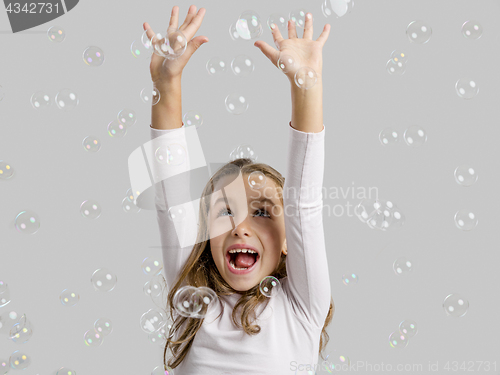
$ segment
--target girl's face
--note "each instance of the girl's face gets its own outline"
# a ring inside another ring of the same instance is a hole
[[[211,252],[215,263],[221,275],[232,288],[238,291],[246,291],[259,284],[264,277],[271,275],[279,263],[282,252],[286,254],[285,226],[283,208],[280,199],[281,190],[272,179],[267,178],[265,186],[260,189],[251,188],[247,181],[248,175],[242,175],[244,179],[226,176],[217,184],[216,191],[210,196],[209,228]],[[233,245],[242,249],[250,247],[259,254],[239,253],[228,253],[228,248]],[[248,268],[245,270],[235,270],[233,266],[241,268]],[[224,186],[224,190],[217,190]]]

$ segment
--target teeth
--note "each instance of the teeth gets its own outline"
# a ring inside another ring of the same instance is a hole
[[[233,249],[228,251],[230,252],[228,253],[240,253],[238,252],[248,253],[246,252],[253,254],[257,254],[257,252],[250,249]]]
[[[248,268],[240,268],[236,267],[233,261],[230,261],[230,265],[233,266],[231,267],[237,270],[244,270]]]

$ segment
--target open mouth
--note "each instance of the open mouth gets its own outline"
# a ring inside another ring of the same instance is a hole
[[[235,253],[231,253],[227,252],[226,257],[227,265],[230,271],[237,274],[247,273],[254,269],[256,265],[260,258],[260,257],[257,253],[251,254],[253,253],[241,253],[243,252]]]

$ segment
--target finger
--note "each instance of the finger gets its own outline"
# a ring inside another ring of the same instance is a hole
[[[259,40],[254,43],[255,46],[259,48],[270,61],[276,66],[277,66],[277,61],[279,56],[279,52],[275,49],[273,48],[265,42],[260,40]]]
[[[196,16],[192,18],[190,23],[185,29],[181,30],[188,40],[192,38],[195,35],[202,23],[206,10],[205,8],[201,8]]]
[[[306,17],[304,28],[303,38],[312,40],[313,32],[313,23],[312,14],[307,12]]]
[[[321,34],[317,39],[317,41],[321,42],[321,43],[323,46],[328,38],[330,31],[331,27],[330,24],[326,24],[324,28],[322,33]]]
[[[270,26],[275,45],[279,48],[279,46],[284,39],[277,25],[273,23]]]
[[[169,29],[177,30],[178,26],[178,22],[179,8],[178,6],[174,6],[172,9],[170,21],[168,30]]]
[[[155,34],[148,23],[146,21],[143,25],[144,30],[145,30],[149,40],[153,40],[152,39]]]
[[[288,23],[288,35],[289,39],[293,38],[297,38],[296,27],[295,23],[293,20],[289,20]]]
[[[179,28],[180,32],[181,31],[190,23],[192,18],[196,15],[196,8],[198,8],[194,5],[191,5],[188,11],[188,13],[184,22]]]

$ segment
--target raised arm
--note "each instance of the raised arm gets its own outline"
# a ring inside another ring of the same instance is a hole
[[[188,42],[186,49],[182,55],[175,59],[169,59],[153,53],[151,57],[150,69],[152,81],[160,94],[160,101],[152,106],[151,127],[151,143],[148,149],[148,158],[155,182],[155,204],[162,248],[164,273],[169,288],[173,285],[193,246],[193,239],[196,235],[197,219],[193,205],[187,204],[184,211],[185,219],[177,222],[173,220],[168,211],[173,206],[191,201],[189,189],[190,182],[189,171],[198,168],[204,161],[197,134],[193,129],[183,128],[182,117],[181,92],[181,80],[183,69],[192,55],[203,43],[208,42],[208,38],[204,36],[193,37],[201,25],[205,12],[203,7],[196,14],[196,6],[192,5],[189,9],[184,23],[178,28],[179,7],[174,5],[171,15],[168,33],[178,30],[182,32]],[[173,166],[168,163],[159,163],[155,152],[160,148],[165,149],[173,144],[181,145],[186,152],[184,156],[186,160],[178,166]],[[147,22],[142,25],[147,32],[149,40],[154,43],[158,42],[156,35]]]
[[[324,236],[322,213],[322,189],[324,170],[324,144],[325,130],[323,124],[322,89],[322,48],[329,35],[330,25],[325,25],[322,33],[316,41],[312,40],[313,28],[311,19],[307,13],[303,38],[297,38],[294,21],[289,21],[288,28],[289,39],[283,39],[277,27],[272,28],[273,38],[280,51],[259,40],[254,44],[276,65],[279,58],[290,57],[296,64],[287,66],[284,72],[290,82],[292,102],[292,118],[289,129],[287,173],[283,191],[283,197],[287,245],[287,276],[283,286],[291,301],[296,314],[300,318],[316,327],[323,327],[329,309],[331,295],[329,274]],[[315,85],[308,89],[298,87],[294,80],[295,72],[302,67],[312,68],[318,77]]]

